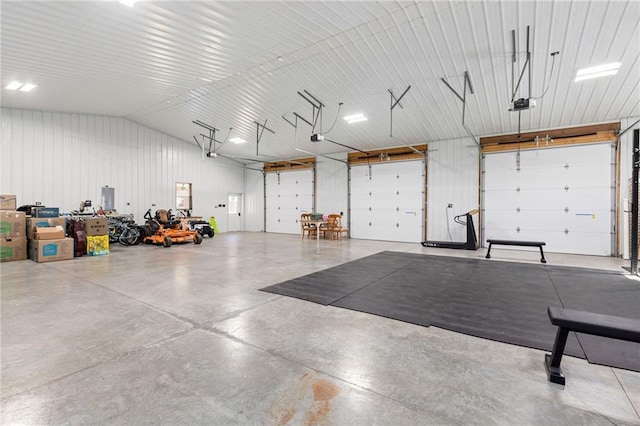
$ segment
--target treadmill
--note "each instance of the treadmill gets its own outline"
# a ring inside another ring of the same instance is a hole
[[[466,242],[440,241],[424,241],[420,244],[425,247],[456,249],[477,250],[479,247],[473,222],[472,215],[478,213],[479,210],[475,209],[464,214],[458,215],[454,217],[454,221],[459,224],[466,226],[467,233]]]

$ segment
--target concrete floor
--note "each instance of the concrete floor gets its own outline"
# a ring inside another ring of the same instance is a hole
[[[568,384],[564,387],[547,382],[543,364],[544,352],[480,339],[432,327],[426,328],[374,316],[261,292],[259,288],[385,250],[444,255],[483,257],[485,252],[425,249],[421,245],[358,240],[329,241],[301,240],[299,236],[256,233],[232,233],[205,240],[201,246],[183,245],[167,249],[153,246],[113,247],[110,255],[43,264],[26,261],[1,264],[2,314],[1,334],[2,388],[2,424],[321,424],[326,425],[529,424],[640,424],[640,373],[593,365],[570,356],[562,360]],[[623,262],[618,259],[548,254],[549,263],[619,270]],[[492,261],[515,259],[538,263],[538,253],[492,249]]]

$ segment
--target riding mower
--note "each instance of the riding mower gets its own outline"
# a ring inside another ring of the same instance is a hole
[[[201,218],[191,217],[191,212],[188,210],[179,212],[182,216],[180,218],[182,222],[182,229],[187,229],[193,231],[197,231],[200,235],[204,237],[206,235],[213,239],[215,233],[209,223],[205,221]]]
[[[146,244],[161,244],[165,247],[170,247],[174,243],[187,243],[192,242],[196,244],[200,244],[204,238],[196,231],[186,230],[180,229],[180,221],[176,220],[171,213],[171,210],[157,210],[154,218],[151,214],[151,208],[143,215],[146,220],[145,225],[142,226],[145,236],[143,240]]]

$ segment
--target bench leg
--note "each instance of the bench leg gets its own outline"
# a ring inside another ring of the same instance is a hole
[[[545,354],[545,366],[550,382],[565,385],[565,377],[561,370],[560,365],[569,331],[570,330],[560,327],[559,327],[551,354]]]
[[[542,246],[538,247],[540,248],[541,258],[541,263],[547,263],[546,259],[545,259]]]
[[[492,258],[491,257],[490,254],[492,243],[489,243],[489,247],[487,253],[485,257],[488,259]]]

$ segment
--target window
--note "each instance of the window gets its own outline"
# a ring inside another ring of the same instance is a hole
[[[240,194],[229,194],[228,199],[228,206],[229,204],[228,210],[229,214],[236,214],[240,213]]]
[[[192,183],[176,183],[176,210],[192,210]]]

